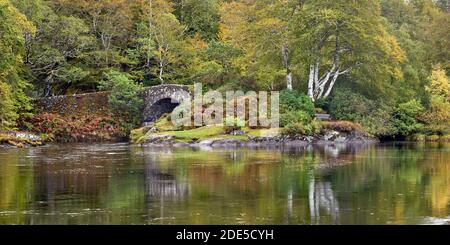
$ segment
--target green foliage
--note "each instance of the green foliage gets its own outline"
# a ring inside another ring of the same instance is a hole
[[[292,122],[288,124],[282,129],[281,133],[284,135],[292,135],[290,136],[297,135],[309,136],[314,135],[320,133],[321,128],[321,124],[317,121],[313,120],[313,121],[309,123],[297,122]]]
[[[142,86],[134,82],[128,74],[115,71],[111,71],[106,74],[106,79],[101,82],[99,88],[105,90],[109,90],[110,94],[108,97],[109,104],[112,111],[115,115],[119,117],[124,119],[126,123],[124,125],[127,129],[131,129],[135,125],[140,124],[141,116],[141,109],[143,105],[143,99],[138,95],[142,90]]]
[[[147,85],[166,83],[190,84],[201,81],[206,89],[233,90],[282,90],[291,82],[295,90],[281,92],[281,124],[292,127],[306,134],[315,112],[313,101],[298,92],[308,92],[309,97],[318,98],[332,96],[315,102],[316,106],[330,112],[334,118],[358,122],[372,134],[383,136],[411,134],[420,130],[420,123],[424,124],[422,133],[442,135],[450,131],[449,120],[450,96],[448,75],[449,71],[449,14],[446,1],[363,0],[359,1],[335,0],[257,0],[242,1],[198,0],[163,0],[141,1],[108,0],[90,1],[0,0],[0,117],[2,130],[14,127],[17,118],[28,116],[31,106],[27,93],[33,87],[32,95],[46,96],[96,91],[102,78],[101,86],[112,91],[110,102],[116,112],[127,118],[128,127],[137,122],[137,109],[140,103],[134,95],[141,89],[132,80]],[[421,101],[426,109],[418,117],[419,105]],[[313,77],[313,93],[306,85]]]
[[[442,70],[438,68],[435,68],[432,73],[429,79],[431,83],[425,88],[429,93],[431,98],[430,101],[429,106],[425,112],[420,116],[421,121],[425,122],[425,131],[430,134],[437,134],[442,135],[450,133],[450,80]]]
[[[342,120],[357,120],[362,117],[370,115],[374,106],[374,102],[366,98],[363,95],[355,93],[348,89],[338,89],[335,93],[330,103],[329,111],[332,116],[337,119]]]
[[[398,135],[407,136],[414,133],[418,132],[424,126],[418,122],[417,118],[420,113],[424,110],[423,106],[416,100],[411,100],[411,101],[398,105],[395,113],[393,122],[396,129]]]
[[[199,34],[203,39],[208,41],[216,39],[218,34],[220,17],[219,10],[219,0],[174,0],[175,4],[175,13],[182,23],[186,25],[188,29],[188,33],[191,35]]]
[[[322,129],[328,130],[332,130],[342,132],[349,133],[356,132],[360,132],[365,133],[363,128],[358,124],[348,121],[331,121],[327,122],[324,122],[322,126]]]
[[[297,123],[308,124],[311,120],[311,118],[309,114],[303,111],[288,111],[280,115],[280,126],[283,127],[288,125],[292,123]]]
[[[281,132],[284,135],[306,135],[307,133],[305,127],[302,123],[290,123],[283,128]]]
[[[23,79],[23,59],[25,48],[25,43],[24,34],[34,35],[35,30],[34,26],[27,20],[25,16],[21,13],[7,0],[0,0],[0,89],[0,130],[5,130],[10,129],[16,126],[16,120],[21,116],[29,116],[29,112],[31,108],[31,104],[25,92],[29,87],[29,83]]]
[[[333,118],[340,120],[345,120],[358,122],[372,134],[380,136],[388,136],[395,135],[397,131],[392,121],[392,116],[394,111],[392,107],[378,101],[372,101],[360,94],[355,93],[348,89],[337,89],[330,101],[329,111]]]
[[[280,94],[280,126],[283,127],[282,133],[286,135],[311,135],[316,133],[320,130],[320,126],[315,120],[311,120],[315,117],[315,110],[314,105],[311,99],[304,95],[300,94],[295,91],[284,90]]]
[[[15,126],[15,123],[18,117],[17,113],[16,113],[9,86],[7,84],[0,82],[0,131],[3,131],[11,128]]]
[[[312,119],[315,115],[315,110],[314,105],[311,99],[308,97],[304,95],[300,94],[295,91],[291,91],[285,90],[280,93],[280,113],[285,113],[291,111],[302,111],[306,113]]]

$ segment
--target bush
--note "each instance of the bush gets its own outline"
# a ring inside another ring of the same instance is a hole
[[[450,134],[450,103],[445,101],[442,97],[436,96],[432,96],[430,103],[430,107],[419,116],[421,121],[425,123],[424,131],[429,134],[440,134],[438,135]]]
[[[289,91],[285,90],[280,93],[280,113],[283,114],[290,111],[302,111],[306,112],[312,119],[315,115],[315,109],[314,104],[311,99],[307,96],[305,95],[299,94],[295,91]]]
[[[16,113],[13,99],[11,94],[9,85],[0,81],[0,131],[4,131],[5,130],[10,129],[15,126],[15,123],[18,117],[17,113]]]
[[[414,134],[412,135],[407,137],[406,139],[409,141],[421,142],[425,142],[426,140],[426,135],[422,134]]]
[[[361,125],[348,121],[334,121],[330,122],[324,122],[322,126],[322,129],[327,130],[340,131],[338,132],[350,133],[356,131],[366,134],[364,129],[363,129]]]
[[[280,126],[283,127],[289,125],[287,124],[296,123],[308,124],[311,120],[311,118],[309,114],[303,111],[289,111],[280,115]]]
[[[332,98],[329,97],[325,98],[321,98],[315,101],[316,112],[318,109],[322,109],[320,110],[324,112],[326,111],[329,111],[331,99]]]
[[[394,126],[396,129],[398,135],[407,136],[416,132],[420,130],[424,126],[418,122],[417,118],[420,113],[424,110],[423,106],[416,100],[412,100],[401,104],[396,108],[396,112],[394,116]]]
[[[379,102],[377,108],[373,109],[369,115],[359,118],[356,122],[362,125],[367,131],[373,135],[382,136],[392,136],[397,134],[397,130],[394,124],[392,116],[394,112],[395,108]]]
[[[143,90],[142,86],[135,83],[128,74],[115,71],[111,71],[106,74],[106,79],[101,82],[99,88],[105,90],[110,90],[110,95],[108,96],[108,100],[111,111],[117,116],[125,120],[124,125],[126,129],[132,128],[132,124],[137,125],[141,120],[141,108],[143,105],[143,100],[138,94]]]
[[[284,135],[298,135],[309,136],[319,134],[321,130],[321,124],[319,121],[313,120],[313,121],[307,124],[304,123],[299,121],[297,122],[292,122],[288,124],[282,129],[281,133]]]
[[[88,142],[91,141],[108,141],[120,138],[126,135],[122,128],[120,127],[121,123],[115,119],[110,115],[104,115],[94,114],[82,116],[77,116],[65,117],[57,114],[45,113],[34,115],[30,122],[33,126],[33,129],[37,132],[48,135],[49,138],[54,137],[62,141]]]
[[[360,94],[355,93],[347,89],[338,89],[334,94],[329,106],[329,111],[333,118],[340,120],[350,120],[352,121],[357,120],[369,115],[374,107],[374,103]]]
[[[285,126],[281,131],[282,135],[305,135],[307,134],[307,130],[303,124],[298,122],[294,122]]]
[[[440,137],[440,140],[443,142],[450,142],[450,134],[446,134],[448,135],[444,135]]]
[[[316,135],[320,133],[322,128],[322,124],[321,122],[314,119],[315,120],[312,120],[310,124],[311,130],[312,135]]]
[[[431,136],[426,136],[426,141],[431,142],[438,142],[440,138],[438,135],[429,135]]]
[[[378,101],[373,101],[368,99],[362,95],[351,91],[347,89],[338,89],[331,100],[329,107],[329,111],[333,118],[340,120],[353,121],[363,126],[370,134],[380,136],[391,136],[396,135],[398,131],[393,122],[393,115],[395,112],[395,108]]]

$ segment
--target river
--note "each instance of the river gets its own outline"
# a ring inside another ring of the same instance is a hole
[[[65,144],[23,149],[0,149],[0,224],[450,224],[450,143],[400,143],[392,142],[379,144],[314,146],[296,148],[254,149],[197,149],[145,148],[123,144]]]

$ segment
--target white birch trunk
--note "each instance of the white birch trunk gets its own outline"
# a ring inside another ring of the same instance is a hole
[[[308,85],[308,97],[309,97],[314,101],[315,101],[314,94],[314,76],[315,70],[314,65],[310,65],[310,71]]]
[[[336,81],[340,74],[339,72],[340,70],[338,69],[335,73],[331,82],[329,86],[328,87],[327,91],[323,97],[323,98],[327,98],[330,94],[334,86]]]
[[[161,82],[162,85],[164,83],[163,74],[164,70],[162,61],[161,63],[160,61],[159,74],[159,78]]]
[[[286,76],[287,88],[287,89],[291,91],[293,90],[292,79],[292,72],[288,72],[290,73]]]

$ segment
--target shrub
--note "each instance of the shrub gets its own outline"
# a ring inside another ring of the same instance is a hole
[[[441,141],[446,142],[450,142],[450,134],[446,134],[448,135],[444,135],[440,137]]]
[[[281,133],[284,135],[305,135],[307,134],[307,130],[303,124],[298,122],[294,122],[287,125],[282,129]]]
[[[423,142],[426,141],[426,135],[422,134],[414,134],[412,135],[407,137],[406,139],[409,141]]]
[[[309,114],[303,111],[289,111],[280,115],[280,126],[284,127],[291,123],[297,123],[308,124],[311,120],[311,118]]]
[[[17,120],[18,116],[15,110],[14,101],[13,101],[9,85],[0,81],[0,131],[9,129],[15,126],[15,121]]]
[[[372,135],[383,136],[389,136],[396,135],[398,131],[393,122],[393,115],[395,112],[395,108],[378,101],[373,101],[368,99],[362,95],[351,91],[347,89],[338,89],[334,95],[330,102],[329,109],[330,114],[335,118],[339,120],[353,121],[361,125]]]
[[[409,135],[418,131],[422,128],[422,124],[418,122],[417,118],[420,113],[424,110],[423,106],[416,100],[411,100],[411,101],[398,105],[394,117],[394,125],[399,135],[405,136]]]
[[[437,135],[429,135],[431,136],[426,136],[426,141],[431,142],[435,142],[439,141],[440,137]]]
[[[316,135],[320,133],[322,128],[322,123],[320,121],[313,119],[310,124],[311,130],[312,135]]]
[[[331,115],[335,118],[339,120],[350,120],[352,121],[360,119],[370,114],[374,106],[372,101],[371,101],[360,94],[355,93],[347,89],[338,89],[334,94],[333,98],[330,102],[329,111]]]
[[[30,120],[34,130],[42,134],[47,134],[50,138],[54,137],[61,141],[96,141],[100,140],[107,141],[123,137],[126,134],[120,126],[121,125],[120,121],[115,120],[112,116],[95,114],[75,117],[66,117],[56,114],[46,113],[42,113],[36,115]]]
[[[322,129],[327,130],[332,130],[346,133],[350,133],[354,131],[364,132],[364,130],[359,124],[348,121],[333,121],[331,122],[324,122],[322,126]]]
[[[419,116],[420,120],[425,122],[424,131],[429,134],[437,134],[442,135],[450,133],[450,103],[445,101],[443,97],[437,96],[432,96],[430,103],[430,107]]]
[[[355,121],[360,124],[370,133],[373,135],[382,136],[392,136],[397,134],[397,130],[394,124],[392,116],[394,112],[395,108],[382,103],[379,103],[377,107],[368,115],[360,118]]]
[[[307,96],[305,95],[299,94],[295,91],[289,91],[285,90],[280,93],[280,113],[283,114],[289,111],[303,111],[307,113],[311,118],[315,116],[315,109],[314,104],[311,99]]]
[[[108,100],[111,111],[117,116],[125,120],[124,127],[127,129],[131,129],[133,124],[138,124],[141,119],[141,108],[143,104],[143,99],[138,95],[142,90],[142,86],[135,83],[128,74],[115,71],[111,71],[106,74],[106,79],[101,82],[99,88],[102,89],[106,89],[111,91],[109,97],[108,95]]]
[[[316,112],[318,108],[323,109],[320,111],[329,111],[329,110],[331,99],[332,98],[329,97],[325,98],[321,98],[315,101],[316,110]]]
[[[309,136],[319,134],[321,130],[321,123],[318,121],[314,120],[307,124],[302,123],[304,122],[292,122],[288,124],[282,129],[281,133],[284,135],[300,135]]]

